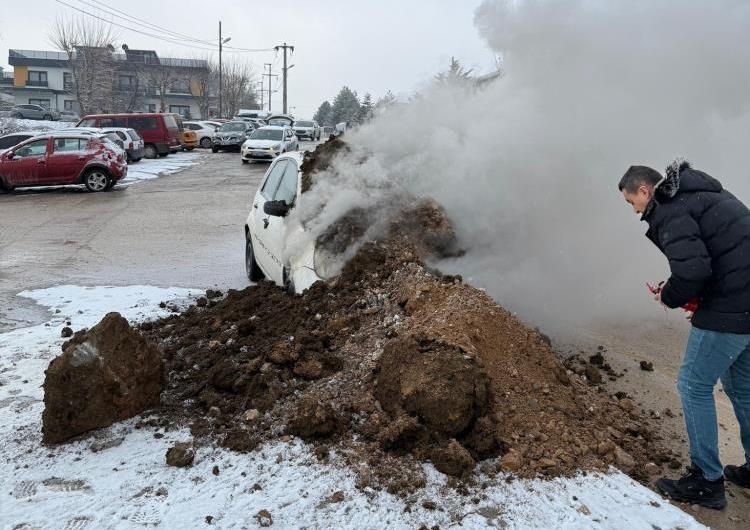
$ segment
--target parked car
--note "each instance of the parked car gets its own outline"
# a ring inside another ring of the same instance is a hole
[[[0,153],[32,137],[44,133],[40,132],[28,132],[19,132],[7,134],[0,137]]]
[[[80,117],[77,112],[69,110],[63,110],[59,112],[60,115],[59,120],[69,122],[76,122],[80,120]]]
[[[125,150],[128,162],[139,162],[144,156],[144,144],[143,139],[139,136],[137,131],[131,128],[117,127],[111,128],[104,128],[101,130],[105,133],[114,133],[118,135],[122,141],[124,150]]]
[[[268,125],[277,126],[285,126],[292,127],[294,123],[294,120],[292,116],[285,114],[277,114],[275,115],[268,116],[265,120]]]
[[[347,129],[347,122],[341,122],[337,124],[336,124],[333,135],[338,136],[344,135]]]
[[[316,121],[295,121],[293,127],[295,133],[298,138],[307,138],[313,141],[321,139],[321,130]]]
[[[196,133],[198,145],[203,148],[211,148],[212,144],[212,139],[216,131],[217,126],[207,122],[197,121],[183,121],[183,127]]]
[[[327,137],[334,133],[335,129],[333,126],[324,126],[323,129],[323,134]]]
[[[301,200],[301,167],[304,156],[299,151],[280,155],[269,167],[256,193],[245,224],[245,240],[246,272],[249,280],[255,282],[265,278],[292,292],[301,292],[322,278],[315,272],[315,247],[312,241],[297,254],[290,257],[287,246],[287,241],[300,240],[298,231],[303,229],[300,224],[287,222],[287,215]]]
[[[85,116],[78,122],[77,127],[96,127],[100,128],[117,127],[123,127],[135,129],[144,142],[144,157],[149,158],[155,158],[159,156],[167,156],[170,152],[179,150],[181,144],[180,133],[177,122],[172,114],[148,113],[132,113],[128,114],[111,114],[89,115]]]
[[[90,191],[95,192],[108,190],[128,174],[124,155],[113,150],[107,141],[88,134],[65,132],[54,132],[33,137],[9,149],[0,155],[0,187],[7,191],[11,191],[17,187],[24,187],[72,184],[82,184]]]
[[[256,129],[242,145],[241,150],[242,162],[247,163],[253,160],[270,160],[286,152],[295,151],[298,149],[298,140],[292,129],[288,127],[268,126]]]
[[[52,121],[60,119],[60,114],[58,111],[47,108],[40,105],[32,104],[22,104],[11,107],[10,116],[15,118],[45,120]]]
[[[194,131],[185,128],[183,123],[182,116],[176,113],[170,113],[177,124],[180,135],[180,145],[182,150],[192,151],[194,149],[198,146],[198,141],[197,136]],[[176,153],[180,148],[171,149],[172,153]]]
[[[243,121],[230,121],[218,128],[212,142],[212,152],[216,153],[221,150],[240,150],[241,146],[254,130],[253,124]]]

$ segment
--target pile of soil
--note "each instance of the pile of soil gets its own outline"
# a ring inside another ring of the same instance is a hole
[[[318,145],[315,150],[305,152],[303,162],[300,169],[302,173],[301,192],[304,193],[311,189],[315,180],[316,174],[328,170],[332,168],[334,159],[339,155],[351,151],[348,146],[339,136],[330,136],[328,140]]]
[[[395,223],[388,239],[365,244],[334,281],[317,283],[302,295],[293,296],[266,282],[240,291],[230,290],[226,297],[201,301],[183,313],[141,325],[142,332],[162,346],[167,362],[167,389],[162,399],[165,410],[192,421],[193,434],[239,451],[251,451],[263,442],[295,435],[314,444],[321,459],[334,447],[363,476],[362,485],[383,487],[394,492],[410,491],[425,483],[416,461],[429,461],[449,476],[467,476],[479,461],[488,460],[483,472],[509,471],[521,477],[570,475],[582,470],[604,470],[611,464],[639,479],[647,480],[646,463],[670,464],[675,456],[661,448],[648,420],[630,399],[609,396],[559,363],[544,336],[526,326],[481,291],[426,267],[424,261],[433,245],[410,242]],[[430,235],[432,226],[416,231]]]

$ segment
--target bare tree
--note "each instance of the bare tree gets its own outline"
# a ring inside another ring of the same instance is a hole
[[[209,58],[205,58],[207,68],[201,69],[197,75],[193,77],[198,94],[194,94],[198,101],[198,104],[202,118],[207,119],[210,115],[210,108],[216,101],[218,89],[218,66]]]
[[[160,112],[166,112],[167,108],[166,97],[176,83],[180,79],[179,72],[174,67],[160,62],[159,64],[149,65],[146,75],[148,81],[149,87],[156,90],[160,103]]]
[[[58,17],[49,35],[50,41],[57,48],[67,54],[72,74],[72,88],[78,102],[81,114],[111,110],[115,104],[113,90],[116,71],[114,51],[114,43],[118,37],[111,25],[81,17],[77,18]]]
[[[225,62],[222,68],[222,103],[223,109],[219,109],[222,116],[228,115],[230,116],[235,115],[240,108],[252,108],[257,106],[257,100],[255,92],[255,74],[252,68],[248,63],[238,62]]]

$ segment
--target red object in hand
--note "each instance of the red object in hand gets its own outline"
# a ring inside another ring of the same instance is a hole
[[[699,301],[697,298],[693,298],[688,302],[681,307],[684,311],[688,312],[693,313],[697,310],[699,305]],[[647,288],[652,294],[656,295],[662,292],[663,286],[665,282],[661,281],[655,286],[653,286],[648,283],[646,283]]]

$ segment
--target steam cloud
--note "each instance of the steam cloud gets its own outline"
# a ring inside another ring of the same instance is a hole
[[[552,331],[598,318],[655,317],[661,312],[645,291],[644,282],[662,279],[669,275],[666,260],[643,236],[644,228],[616,190],[617,181],[630,164],[646,164],[660,170],[679,155],[716,177],[742,200],[750,201],[750,181],[744,154],[748,151],[750,124],[750,5],[740,0],[595,0],[519,1],[486,0],[476,11],[474,23],[491,48],[503,56],[505,76],[480,90],[430,87],[409,103],[391,108],[348,136],[350,144],[365,146],[370,155],[365,164],[355,163],[359,153],[340,161],[337,174],[313,189],[307,206],[300,213],[316,232],[354,205],[374,205],[386,193],[396,197],[403,192],[431,196],[446,208],[467,251],[466,256],[438,264],[445,270],[461,274],[525,319]]]

